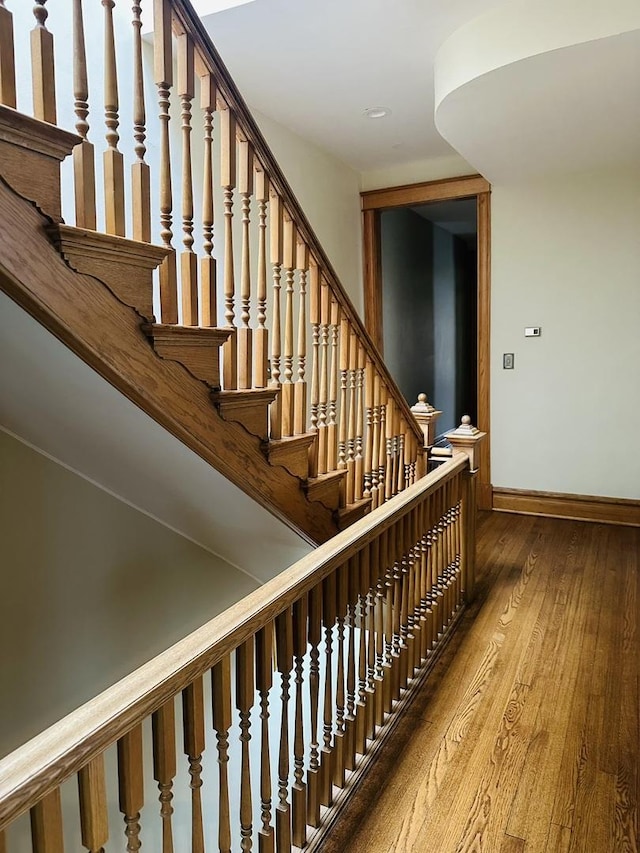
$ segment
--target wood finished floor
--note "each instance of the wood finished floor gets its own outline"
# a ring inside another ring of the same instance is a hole
[[[365,816],[359,826],[358,803],[336,828],[327,848],[349,853],[594,853],[638,851],[639,633],[640,533],[638,529],[493,513],[479,519],[478,595],[430,682],[414,702],[402,729],[358,799]]]

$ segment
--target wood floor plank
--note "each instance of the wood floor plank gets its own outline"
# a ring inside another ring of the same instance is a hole
[[[479,525],[479,595],[482,599],[473,624],[465,624],[455,655],[428,686],[409,741],[360,827],[340,849],[346,853],[576,853],[637,853],[639,610],[640,598],[640,530],[547,519],[528,521],[511,515],[508,522],[485,515]]]

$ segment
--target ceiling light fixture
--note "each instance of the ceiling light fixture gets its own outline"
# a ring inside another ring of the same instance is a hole
[[[391,114],[391,109],[387,107],[372,107],[374,108],[369,108],[364,111],[364,116],[371,119],[378,119],[386,117]]]

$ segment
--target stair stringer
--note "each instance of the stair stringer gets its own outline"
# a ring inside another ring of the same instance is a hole
[[[47,233],[53,222],[38,210],[34,203],[21,197],[0,179],[0,226],[3,236],[0,246],[0,285],[5,292],[97,372],[171,433],[259,503],[270,510],[314,544],[324,542],[338,531],[332,510],[306,499],[299,480],[280,465],[271,466],[260,448],[260,439],[249,434],[241,425],[222,419],[212,405],[207,384],[195,378],[179,363],[162,359],[155,354],[141,328],[139,313],[119,301],[98,278],[73,271],[58,252]]]

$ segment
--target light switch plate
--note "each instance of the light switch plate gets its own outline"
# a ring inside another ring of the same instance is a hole
[[[539,337],[541,334],[541,327],[525,327],[525,337]]]
[[[514,369],[514,353],[503,353],[503,369]]]

